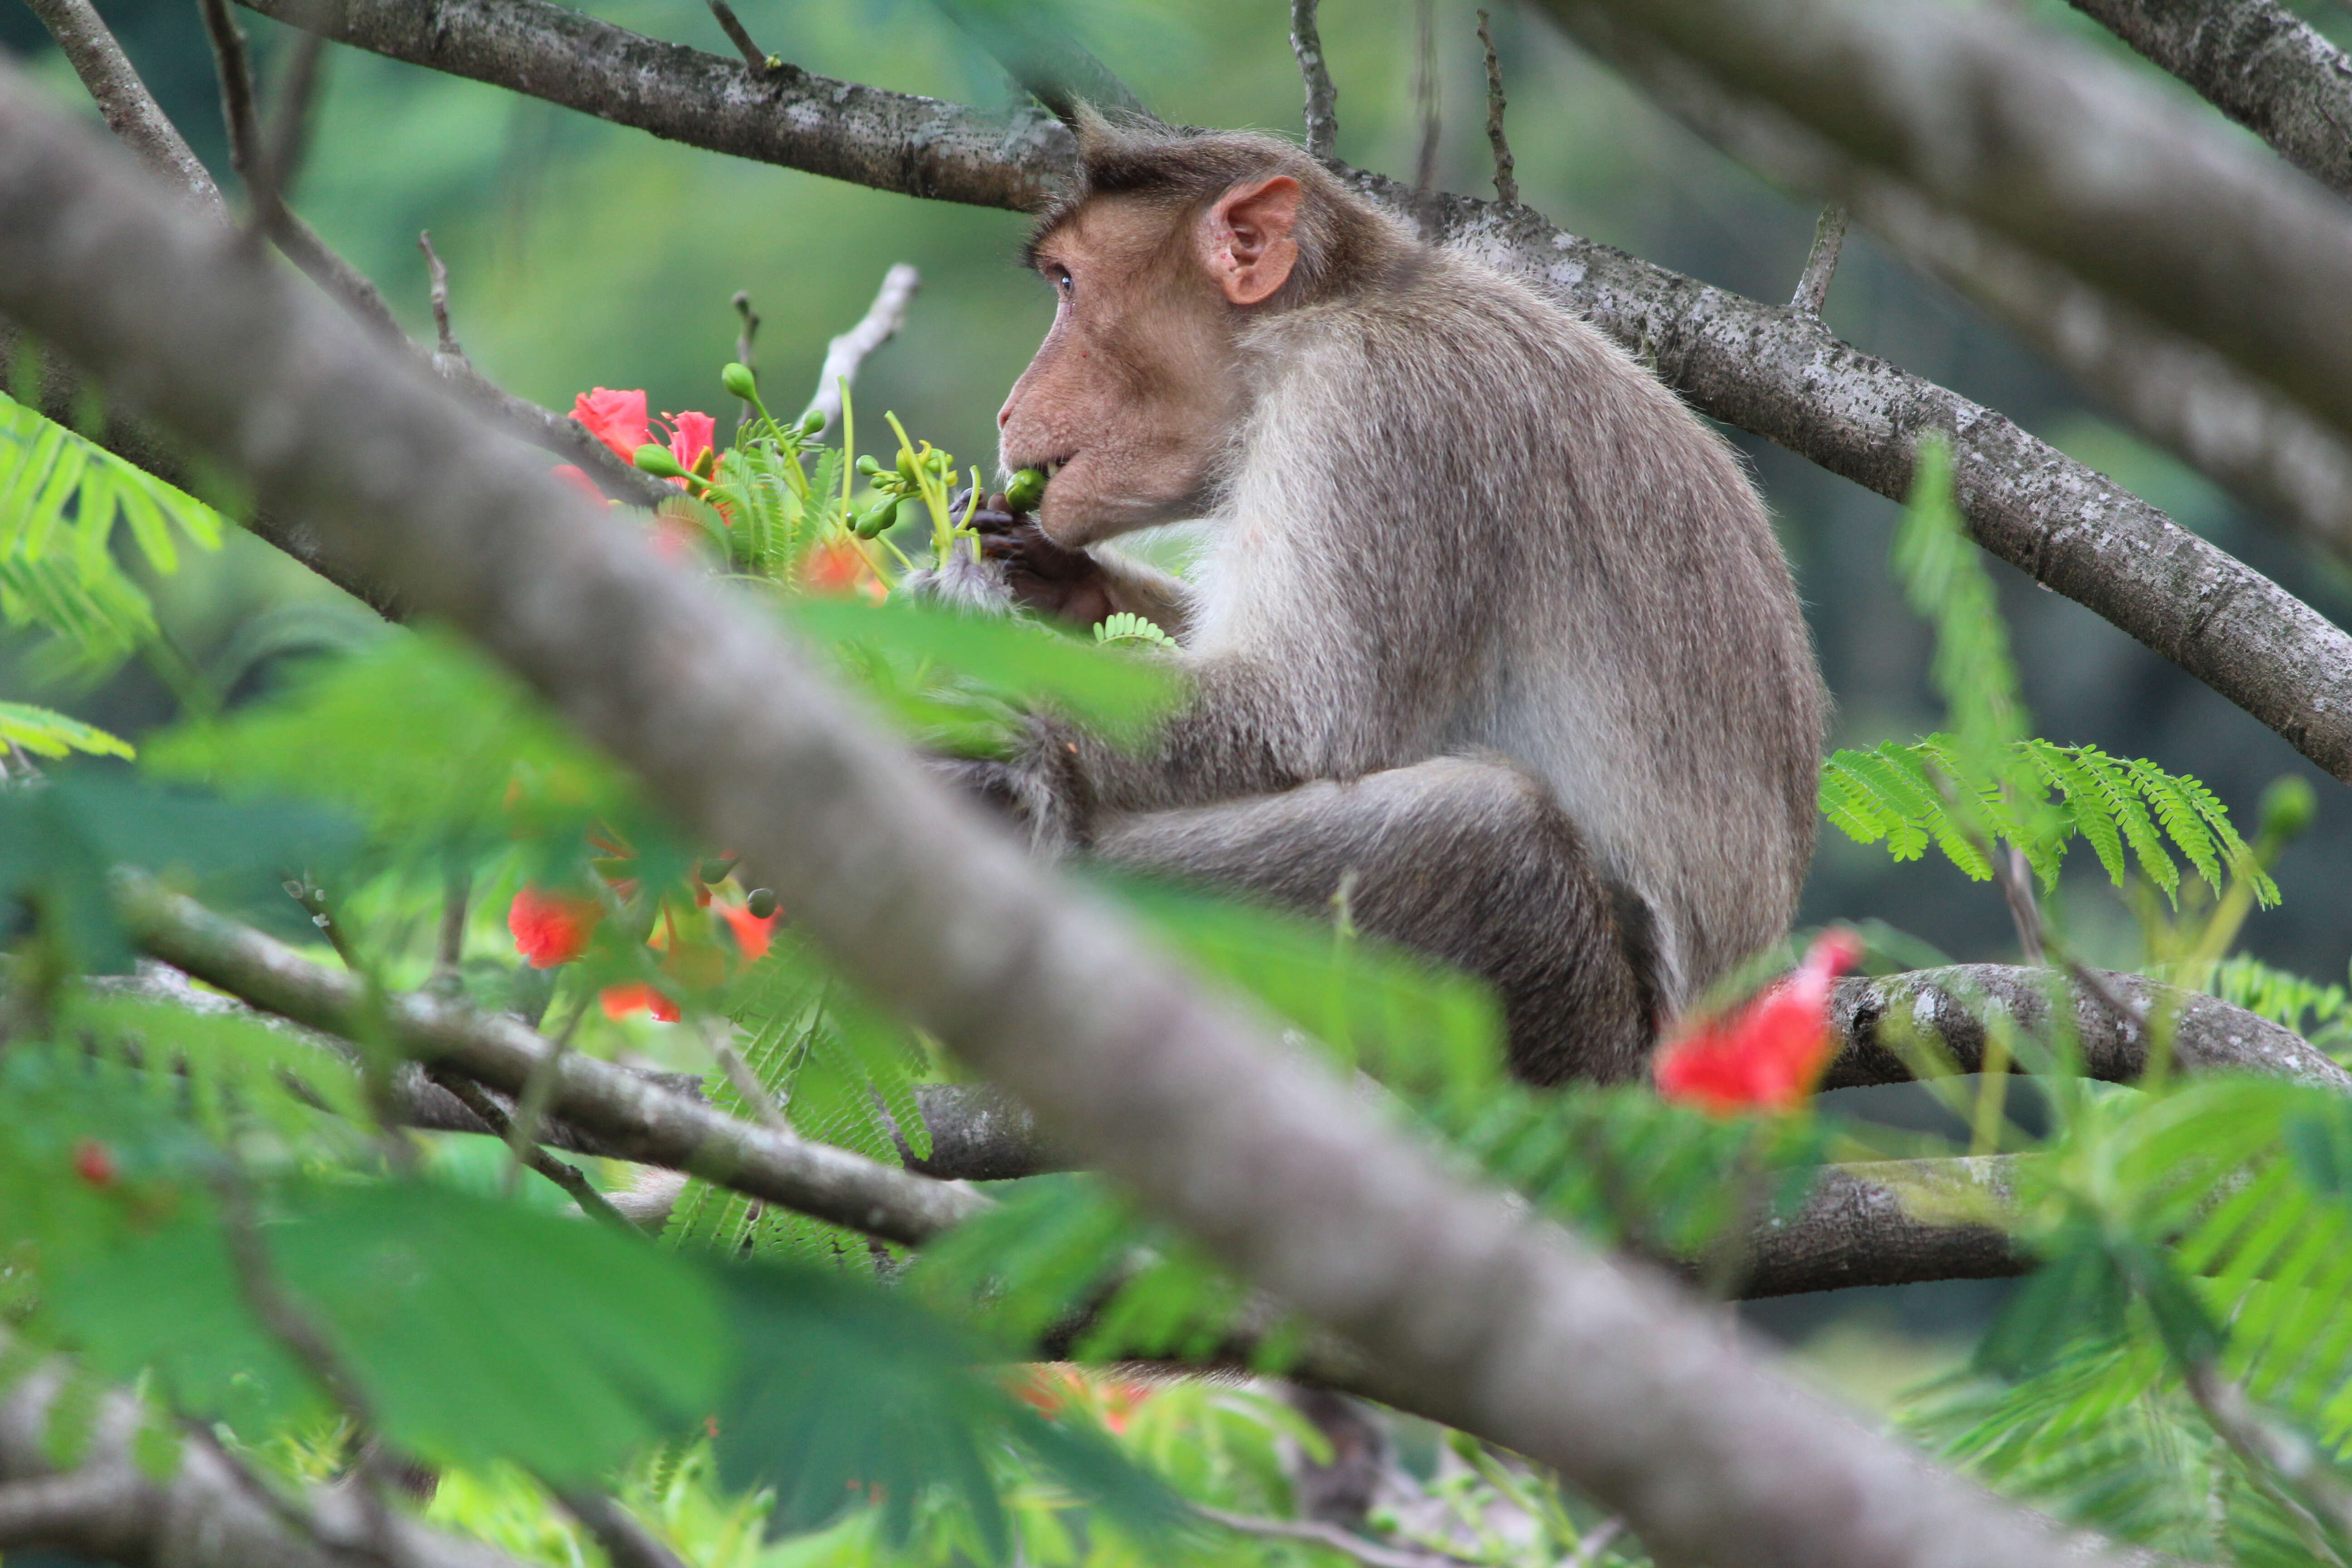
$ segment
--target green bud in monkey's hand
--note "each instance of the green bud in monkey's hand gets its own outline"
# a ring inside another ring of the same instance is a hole
[[[730,395],[743,401],[753,401],[757,396],[757,386],[755,374],[749,367],[739,363],[729,363],[721,372],[722,384]]]
[[[1034,468],[1021,469],[1013,476],[1004,494],[1008,510],[1017,513],[1034,511],[1042,500],[1046,485],[1046,479],[1042,470]]]
[[[638,447],[633,459],[635,468],[649,474],[667,479],[685,478],[688,472],[667,447],[657,444],[648,443]]]

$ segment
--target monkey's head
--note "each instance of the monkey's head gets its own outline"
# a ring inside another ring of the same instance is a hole
[[[1037,223],[1025,259],[1056,291],[1056,313],[1047,336],[999,412],[1001,460],[1008,470],[1038,467],[1051,477],[1038,519],[1047,537],[1069,548],[1151,524],[1202,515],[1213,506],[1250,395],[1240,337],[1255,319],[1344,295],[1414,243],[1297,148],[1268,135],[1172,130],[1151,122],[1109,121],[1083,109],[1076,124],[1082,162],[1075,184]]]

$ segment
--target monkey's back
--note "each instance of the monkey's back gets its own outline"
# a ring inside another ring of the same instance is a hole
[[[1301,776],[1348,777],[1446,753],[1497,751],[1550,787],[1609,875],[1643,895],[1659,922],[1662,999],[1677,1005],[1730,963],[1786,932],[1811,852],[1826,698],[1787,564],[1760,501],[1731,448],[1658,381],[1591,326],[1482,263],[1415,247],[1397,277],[1362,300],[1296,310],[1256,328],[1247,344],[1263,382],[1231,495],[1231,530],[1208,568],[1200,645],[1313,661],[1338,711],[1300,715]],[[1347,628],[1338,639],[1292,635],[1307,618]]]

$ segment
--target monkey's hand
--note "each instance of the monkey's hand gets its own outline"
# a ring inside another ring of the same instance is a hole
[[[1016,604],[1035,613],[1086,626],[1095,626],[1114,612],[1110,581],[1096,559],[1085,549],[1070,550],[1048,539],[1031,514],[1011,512],[1002,494],[990,494],[973,515],[971,524],[979,534],[983,559],[999,568],[1002,583]],[[954,514],[960,517],[968,495],[953,502]]]

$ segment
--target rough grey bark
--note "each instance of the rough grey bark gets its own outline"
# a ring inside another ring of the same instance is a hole
[[[182,188],[199,206],[218,209],[221,196],[212,176],[161,109],[89,0],[27,0],[97,103],[109,126],[158,174]]]
[[[561,1057],[548,1109],[615,1157],[691,1172],[761,1198],[890,1240],[917,1244],[987,1205],[987,1200],[955,1185],[899,1171],[842,1150],[731,1116],[625,1068],[574,1051]],[[265,934],[221,919],[184,898],[135,883],[126,886],[124,914],[143,947],[169,964],[299,1023],[347,1037],[357,1036],[373,1017],[366,982],[357,975],[311,963]],[[552,1047],[520,1021],[413,991],[382,999],[381,1025],[417,1061],[446,1065],[510,1095],[518,1094]]]
[[[2296,400],[2340,433],[2352,435],[2351,210],[2333,195],[2224,133],[2121,65],[1999,10],[1958,10],[1926,0],[1544,0],[1564,20],[1597,9],[1701,64],[1734,89],[1770,102],[1865,163],[1904,177],[1937,204],[1968,216],[2217,352]]]
[[[2202,345],[2163,329],[2077,279],[1966,219],[1938,208],[1904,181],[1862,166],[1769,106],[1736,95],[1685,58],[1585,9],[1575,14],[1578,40],[1630,77],[1655,100],[1717,147],[1769,178],[1811,195],[1834,190],[1861,220],[1908,264],[1968,297],[2036,347],[2141,433],[2322,548],[2352,559],[2352,446],[2295,403]],[[1805,309],[1806,285],[1801,282],[1794,308]]]
[[[2352,782],[2352,639],[2303,603],[2100,474],[2027,434],[2006,417],[1840,342],[1816,317],[1734,296],[1559,229],[1529,209],[1410,189],[1373,174],[1349,174],[1366,194],[1413,215],[1433,237],[1470,247],[1561,300],[1651,362],[1664,378],[1706,414],[1762,436],[1885,496],[1907,495],[1917,440],[1933,430],[1953,438],[1961,509],[1978,543],[2099,615],[2241,706],[2333,775]],[[1031,207],[1066,173],[1073,145],[1058,123],[998,121],[971,109],[809,77],[768,110],[737,63],[644,38],[541,0],[343,0],[327,24],[337,41],[539,97],[692,145],[937,199],[1020,208]],[[240,0],[289,21],[299,0]]]
[[[163,209],[122,154],[46,107],[37,89],[0,67],[0,307],[243,476],[263,500],[316,514],[330,543],[478,641],[634,770],[693,833],[734,847],[847,972],[1035,1108],[1042,1122],[1242,1273],[1364,1349],[1391,1396],[1529,1455],[1615,1510],[1662,1553],[1725,1564],[1861,1568],[2080,1562],[2079,1548],[1767,1373],[1718,1319],[1457,1177],[1383,1125],[1349,1089],[1251,1013],[1203,993],[1097,898],[1057,885],[978,809],[952,795],[831,691],[772,616],[684,568],[481,433],[427,374],[195,218]]]
[[[1994,964],[1972,964],[1839,982],[1831,1011],[1832,1030],[1847,1042],[1823,1079],[1822,1089],[1911,1081],[1913,1075],[1892,1047],[1894,1030],[1907,1029],[1932,1037],[1963,1073],[1979,1070],[1985,1047],[1984,1016],[2006,1014],[2027,1037],[2050,1037],[2054,971]],[[2101,980],[2117,998],[2152,1025],[2160,1021],[2171,1029],[2172,1063],[2185,1072],[2250,1072],[2352,1094],[2352,1075],[2290,1029],[2210,996],[2129,973],[2101,972]],[[2077,982],[2064,982],[2085,1074],[2106,1082],[2136,1082],[2147,1065],[2147,1029],[2136,1019],[2119,1017]]]
[[[2287,160],[2339,193],[2352,196],[2352,58],[2275,0],[2070,0],[2075,8],[2096,19],[2152,62],[2185,81],[2231,118],[2263,138]]]

